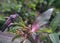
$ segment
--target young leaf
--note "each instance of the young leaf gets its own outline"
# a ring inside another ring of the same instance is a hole
[[[50,18],[54,9],[55,8],[51,8],[49,9],[37,17],[35,22],[32,26],[32,32],[35,32],[37,30],[43,25],[47,23],[48,23],[48,21]]]
[[[51,16],[54,9],[55,8],[51,8],[49,9],[43,13],[39,15],[36,19],[36,22],[41,26],[47,23]]]

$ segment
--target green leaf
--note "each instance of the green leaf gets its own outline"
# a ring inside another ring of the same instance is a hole
[[[57,33],[51,33],[53,34],[49,34],[49,36],[52,42],[55,43],[59,43],[59,38]]]
[[[20,24],[24,29],[26,27],[24,22],[22,18],[23,17],[19,17],[21,21]]]
[[[57,29],[57,27],[60,22],[60,13],[56,14],[56,15],[54,19],[53,19],[50,25],[53,32]]]
[[[48,33],[52,33],[52,32],[51,28],[48,28],[44,27],[39,30],[37,31],[40,32]]]

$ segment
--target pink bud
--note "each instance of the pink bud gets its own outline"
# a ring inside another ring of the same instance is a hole
[[[40,27],[38,23],[36,23],[32,25],[32,32],[36,32]]]

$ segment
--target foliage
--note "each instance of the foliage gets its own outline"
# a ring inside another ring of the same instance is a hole
[[[58,25],[60,22],[59,18],[60,20],[60,13],[57,13],[56,17],[52,20],[51,25],[53,33],[56,29],[57,29]]]
[[[2,26],[5,21],[5,19],[3,15],[0,15],[0,27]],[[0,30],[1,30],[2,29],[0,29]]]
[[[7,3],[5,2],[4,3],[1,3],[1,5],[0,5],[1,7],[0,8],[2,12],[4,12],[4,15],[5,13],[11,14],[12,12],[16,11],[21,16],[20,18],[21,21],[20,21],[20,24],[18,23],[18,25],[14,27],[10,27],[12,29],[9,31],[14,32],[14,33],[17,32],[16,30],[17,30],[16,28],[17,28],[17,26],[19,25],[20,27],[19,29],[22,29],[17,31],[19,31],[19,33],[17,33],[19,35],[24,37],[24,39],[28,39],[33,42],[32,43],[37,43],[34,41],[34,39],[32,39],[32,37],[29,37],[31,33],[29,33],[31,30],[29,28],[28,25],[26,26],[25,20],[27,20],[28,19],[29,23],[26,24],[33,24],[33,21],[35,21],[35,17],[36,17],[36,15],[39,15],[38,13],[42,13],[48,9],[52,7],[54,7],[55,8],[55,13],[53,11],[54,15],[53,16],[55,17],[52,19],[52,21],[50,21],[50,24],[48,24],[48,27],[46,27],[46,25],[43,26],[42,28],[40,28],[40,30],[36,31],[39,32],[37,33],[36,36],[38,33],[41,33],[39,35],[40,36],[40,40],[42,40],[43,42],[45,42],[45,43],[51,43],[52,42],[52,43],[59,43],[59,39],[58,39],[58,33],[56,33],[57,30],[59,25],[60,25],[60,20],[59,20],[60,19],[60,14],[58,12],[60,11],[60,6],[59,6],[60,5],[60,0],[8,0]],[[1,21],[6,21],[1,17],[1,19],[0,19]],[[14,37],[13,40],[18,37]],[[41,36],[41,34],[44,34]],[[26,34],[28,35],[26,36]],[[41,37],[44,36],[44,37]],[[48,40],[48,41],[45,40]],[[55,14],[55,13],[57,13]],[[43,15],[41,14],[41,15]],[[60,27],[59,28],[60,29]],[[60,32],[58,31],[58,32]],[[52,40],[50,41],[50,40]],[[36,13],[37,12],[37,13]],[[47,17],[47,16],[46,16]],[[52,17],[51,17],[52,18]],[[41,20],[42,21],[42,20]],[[1,24],[1,23],[0,23]],[[45,27],[44,26],[45,26]],[[35,32],[36,33],[36,32]],[[33,34],[33,33],[32,33]],[[34,42],[33,41],[34,41]],[[49,42],[48,42],[49,41]]]
[[[59,43],[59,37],[57,33],[51,33],[53,34],[49,34],[49,36],[53,43]]]
[[[40,18],[40,19],[38,19],[38,21],[36,21],[37,22],[37,24],[32,24],[32,25],[37,25],[38,24],[39,25],[39,23],[41,23],[40,26],[38,27],[38,28],[36,28],[36,26],[34,27],[33,26],[30,28],[31,27],[25,26],[24,22],[23,21],[22,18],[20,18],[21,19],[21,22],[20,22],[21,27],[24,27],[17,31],[19,31],[19,35],[20,35],[26,39],[30,40],[32,43],[37,43],[38,41],[39,40],[40,43],[40,39],[38,38],[38,39],[33,39],[34,36],[35,36],[35,38],[37,38],[37,35],[39,37],[39,34],[38,35],[37,34],[32,37],[32,34],[36,33],[35,31],[32,31],[33,29],[37,31],[36,29],[38,29],[39,27],[45,24],[45,22],[47,22],[47,21],[45,21],[47,19],[48,20],[50,17],[53,11],[53,9],[49,9],[46,12],[42,13],[43,14],[36,18],[42,17],[42,19]],[[47,14],[48,14],[48,17],[46,18]],[[46,14],[46,16],[44,16],[44,14]],[[40,21],[41,19],[43,22]],[[48,12],[51,12],[48,14]],[[47,30],[47,32],[50,32]],[[33,28],[31,29],[31,28]],[[34,40],[32,41],[32,40]],[[43,15],[43,16],[42,16]],[[44,18],[45,18],[45,19]],[[37,20],[37,19],[36,19]],[[43,19],[43,20],[42,19]],[[39,21],[39,22],[38,22]],[[44,24],[43,23],[44,23]],[[22,24],[22,25],[21,25]],[[36,29],[35,29],[36,28]],[[29,36],[30,35],[30,36]],[[37,41],[36,41],[37,40]],[[23,41],[24,42],[24,41]],[[34,41],[34,42],[33,42]]]

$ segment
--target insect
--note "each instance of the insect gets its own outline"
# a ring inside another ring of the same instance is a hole
[[[4,32],[7,27],[11,25],[13,25],[14,21],[18,15],[19,14],[12,14],[11,16],[10,14],[10,18],[9,16],[6,21],[1,28],[2,30],[0,31]]]

